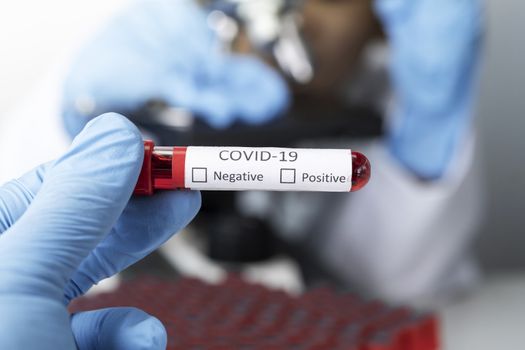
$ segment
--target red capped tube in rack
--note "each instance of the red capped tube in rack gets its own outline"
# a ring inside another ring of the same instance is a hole
[[[248,190],[285,191],[340,192],[356,191],[368,184],[371,174],[370,162],[363,154],[346,149],[320,149],[253,147],[202,147],[198,146],[178,147],[156,147],[152,141],[144,141],[145,150],[143,166],[134,193],[138,195],[151,195],[157,190],[169,190],[180,189],[237,191]]]

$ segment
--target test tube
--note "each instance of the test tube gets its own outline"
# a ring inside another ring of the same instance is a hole
[[[281,148],[269,147],[206,147],[198,146],[176,147],[156,147],[152,141],[144,141],[144,161],[134,194],[139,195],[151,195],[158,190],[190,189],[195,190],[241,191],[248,190],[279,191],[340,192],[352,192],[362,189],[368,182],[371,175],[370,162],[363,154],[346,149]]]

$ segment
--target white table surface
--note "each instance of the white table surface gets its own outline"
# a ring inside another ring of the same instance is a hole
[[[447,307],[441,312],[444,346],[444,350],[488,350],[525,349],[525,273],[520,274],[503,274],[487,277],[472,295],[465,299]]]

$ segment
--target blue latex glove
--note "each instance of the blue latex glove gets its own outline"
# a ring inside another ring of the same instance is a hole
[[[147,255],[188,223],[195,216],[200,204],[200,193],[187,191],[160,193],[150,198],[130,198],[140,170],[143,158],[143,144],[138,130],[122,116],[109,114],[95,119],[76,137],[69,151],[56,161],[41,166],[19,179],[0,187],[0,349],[87,349],[166,349],[166,332],[158,320],[137,309],[131,308],[112,308],[69,315],[66,308],[69,301],[85,292],[100,280],[114,274]]]
[[[384,25],[392,47],[392,62],[391,73],[397,100],[389,142],[390,149],[395,158],[420,177],[434,179],[443,175],[462,139],[466,136],[471,118],[483,27],[483,9],[482,0],[376,0],[376,10]]]
[[[286,84],[275,71],[253,57],[221,54],[218,49],[216,38],[206,23],[206,16],[193,0],[149,0],[137,1],[111,21],[80,53],[65,83],[63,112],[67,129],[71,135],[76,135],[91,116],[106,112],[134,110],[153,98],[163,100],[173,107],[183,107],[204,118],[212,126],[218,128],[227,127],[237,119],[255,124],[269,120],[279,114],[287,105],[289,99]]]

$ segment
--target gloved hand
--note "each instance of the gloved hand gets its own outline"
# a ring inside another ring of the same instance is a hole
[[[278,115],[287,106],[288,94],[286,84],[275,71],[253,57],[220,53],[216,39],[206,22],[206,16],[193,0],[143,0],[135,2],[107,25],[79,54],[64,85],[63,113],[67,130],[72,135],[76,135],[92,116],[109,111],[125,112],[134,110],[152,99],[160,99],[172,106],[185,108],[203,118],[212,126],[218,128],[227,127],[237,119],[254,124],[266,121]]]
[[[66,308],[69,301],[82,294],[99,281],[118,272],[147,255],[188,223],[195,216],[200,204],[199,192],[185,191],[160,193],[150,198],[130,198],[139,174],[143,158],[143,144],[138,130],[121,115],[108,114],[92,120],[75,139],[69,151],[57,160],[41,166],[19,179],[0,187],[0,349],[7,349],[97,349],[166,349],[166,333],[160,322],[142,311],[132,308],[112,308],[69,315]]]
[[[396,101],[390,133],[389,146],[391,154],[407,168],[419,177],[427,179],[436,179],[443,175],[469,130],[472,111],[483,28],[483,0],[422,0],[418,1],[404,0],[376,0],[375,7],[387,33],[392,52],[391,71]]]

